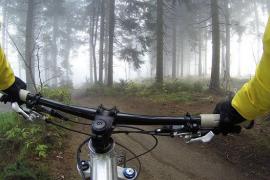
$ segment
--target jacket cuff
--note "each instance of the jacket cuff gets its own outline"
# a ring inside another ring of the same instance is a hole
[[[253,120],[258,116],[263,114],[259,108],[254,105],[251,101],[248,92],[248,84],[245,84],[242,88],[235,96],[232,101],[232,106],[236,109],[238,113],[246,119],[249,120]]]

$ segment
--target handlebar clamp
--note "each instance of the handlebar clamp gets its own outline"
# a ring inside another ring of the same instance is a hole
[[[185,127],[184,128],[193,133],[197,133],[200,128],[200,124],[196,121],[194,121],[190,113],[187,112],[185,118],[185,119],[187,123]]]
[[[39,92],[38,94],[34,95],[27,99],[26,100],[26,107],[31,109],[32,108],[37,105],[39,101],[42,96]]]

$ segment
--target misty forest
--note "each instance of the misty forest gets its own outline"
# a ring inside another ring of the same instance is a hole
[[[253,77],[262,55],[263,49],[262,39],[270,11],[270,0],[0,0],[0,19],[1,25],[0,44],[15,74],[26,82],[28,90],[34,93],[40,93],[44,96],[68,104],[75,104],[94,107],[103,104],[109,107],[117,106],[120,110],[140,114],[163,115],[180,115],[189,112],[194,114],[212,113],[215,105],[223,99],[230,98],[242,85]],[[145,156],[150,161],[145,163],[151,167],[142,173],[140,179],[194,179],[217,179],[224,172],[230,180],[236,178],[259,179],[269,178],[270,130],[269,121],[259,121],[253,131],[245,131],[238,136],[219,137],[201,149],[200,144],[188,148],[182,141],[161,138],[158,150]],[[45,124],[30,125],[24,122],[4,105],[1,105],[0,121],[0,154],[9,151],[8,155],[0,156],[0,179],[10,179],[20,177],[28,179],[79,179],[75,164],[75,152],[77,147],[85,138],[81,135],[73,134]],[[139,144],[140,136],[124,136],[119,141],[123,143],[130,142],[137,143],[138,147],[130,146],[140,153],[149,146],[145,143]],[[164,163],[171,167],[180,167],[182,171],[173,168],[167,171],[157,167],[162,167]],[[77,124],[70,123],[68,127],[78,128]],[[196,172],[185,172],[195,166]],[[203,168],[205,165],[212,168],[212,172]],[[178,151],[183,156],[174,155]],[[162,154],[161,160],[156,157]],[[170,146],[170,151],[164,148]],[[183,164],[183,157],[187,163]],[[200,164],[203,157],[204,164]],[[130,162],[136,166],[136,162]],[[62,161],[66,166],[61,165]]]
[[[230,0],[219,1],[211,0],[174,0],[162,1],[147,0],[117,1],[102,0],[98,1],[84,0],[79,1],[65,0],[23,0],[11,1],[1,0],[2,13],[2,39],[1,44],[17,75],[26,80],[29,87],[36,88],[41,85],[53,86],[72,85],[74,81],[91,84],[101,83],[109,86],[120,80],[139,80],[145,78],[152,79],[161,84],[165,79],[176,79],[188,77],[196,77],[209,79],[209,88],[215,90],[222,88],[228,88],[231,77],[248,78],[254,74],[256,65],[259,62],[262,50],[262,37],[270,6],[268,0],[242,0],[238,1]],[[75,71],[73,69],[73,64],[82,68]],[[81,74],[83,68],[84,76],[75,75]]]

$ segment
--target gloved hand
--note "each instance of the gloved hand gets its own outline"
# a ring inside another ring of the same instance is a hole
[[[219,127],[217,127],[214,131],[215,134],[223,133],[221,134],[226,135],[229,133],[240,133],[241,131],[241,126],[237,124],[244,122],[246,119],[239,114],[234,108],[231,104],[231,100],[229,100],[227,101],[221,102],[217,104],[215,108],[213,113],[216,114],[220,114],[220,120]]]
[[[16,77],[15,78],[15,82],[7,89],[2,91],[8,95],[6,97],[6,95],[1,98],[1,101],[5,103],[8,102],[18,102],[20,105],[21,101],[19,95],[19,91],[22,89],[26,90],[27,86],[26,86],[25,82],[23,82],[20,78]]]

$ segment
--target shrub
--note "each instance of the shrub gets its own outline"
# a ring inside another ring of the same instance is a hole
[[[38,144],[35,149],[37,155],[42,158],[46,158],[47,156],[48,146],[43,144]]]
[[[48,146],[43,144],[44,140],[43,131],[42,127],[37,125],[32,125],[27,127],[23,127],[18,125],[9,130],[5,133],[5,137],[8,141],[12,141],[13,143],[18,145],[20,150],[19,155],[19,159],[24,159],[30,156],[30,158],[33,154],[38,156],[44,159],[47,155]]]
[[[65,87],[52,88],[44,87],[41,92],[42,95],[47,98],[62,102],[68,104],[71,102],[71,93],[69,88]]]

